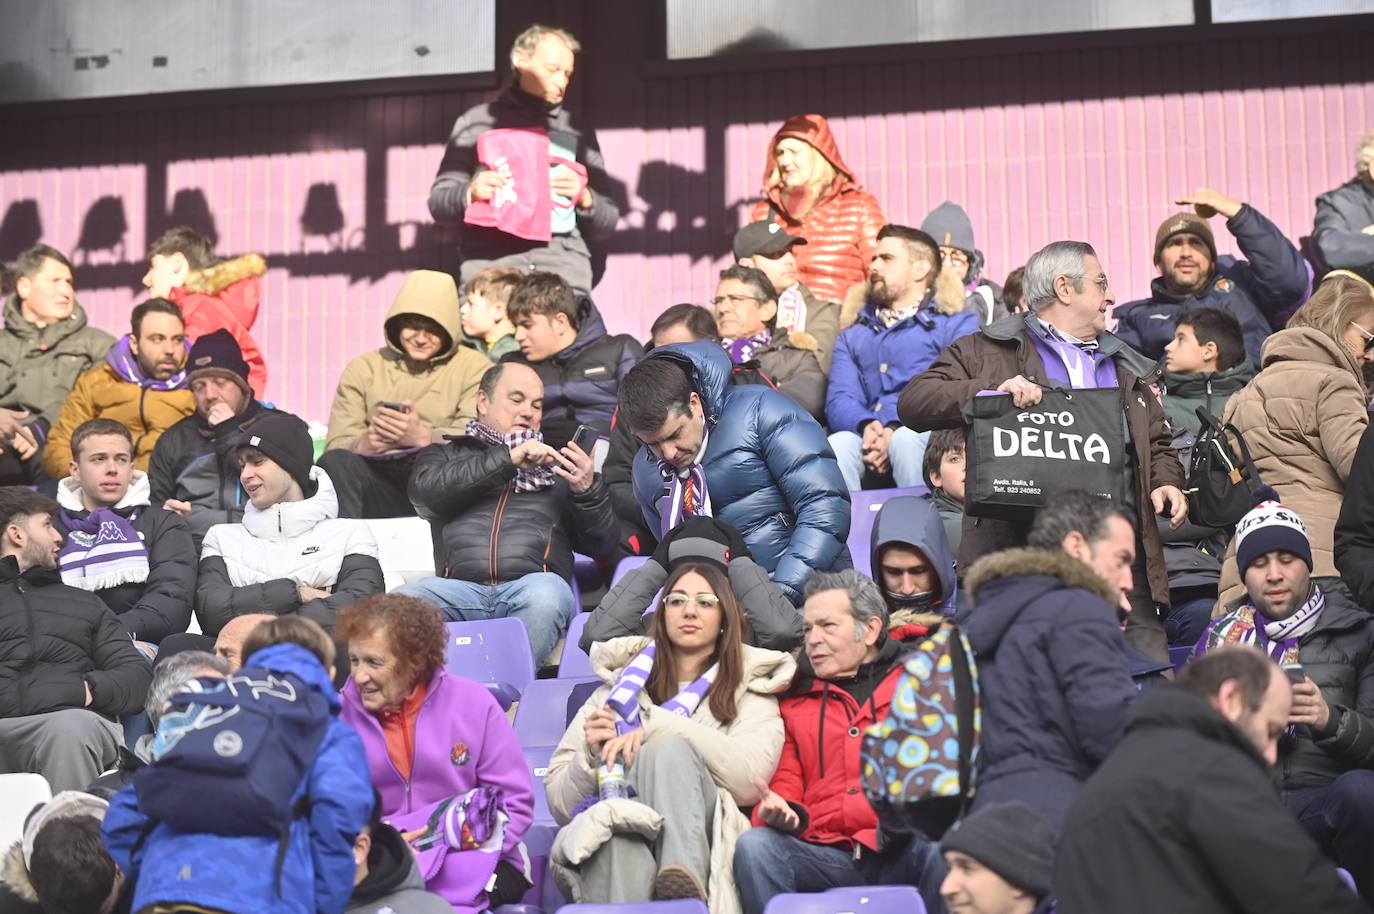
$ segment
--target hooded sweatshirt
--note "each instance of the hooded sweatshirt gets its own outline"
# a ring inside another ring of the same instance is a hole
[[[353,914],[452,914],[453,907],[440,896],[425,890],[425,884],[416,865],[414,855],[395,829],[382,823],[371,831],[372,846],[367,858],[368,874],[354,889],[344,914]]]
[[[865,280],[876,244],[876,234],[886,222],[876,198],[861,189],[853,173],[841,157],[833,134],[825,118],[817,113],[790,117],[768,143],[763,183],[764,199],[755,206],[750,221],[775,221],[792,234],[806,238],[807,244],[794,247],[800,280],[821,300],[843,302],[850,287]],[[808,143],[830,163],[837,173],[829,187],[823,190],[807,214],[792,214],[788,209],[775,155],[777,143],[786,137]]]
[[[954,555],[945,533],[944,523],[932,502],[918,496],[897,496],[884,503],[873,526],[870,552],[872,577],[884,591],[884,596],[892,613],[904,610],[926,611],[953,615],[958,595]],[[905,605],[893,599],[882,582],[879,559],[881,550],[888,545],[900,545],[918,548],[935,569],[938,581],[938,591],[932,594],[929,602],[922,605]]]
[[[412,401],[421,421],[431,429],[432,443],[442,442],[444,434],[464,435],[468,419],[475,417],[475,399],[480,378],[491,365],[489,360],[461,343],[461,323],[456,289],[450,276],[432,271],[418,271],[410,275],[394,301],[384,323],[385,346],[352,359],[340,378],[331,410],[325,449],[352,449],[365,432],[372,413],[381,402]],[[400,318],[405,315],[419,315],[435,321],[448,336],[439,354],[417,369],[411,369],[399,342]]]

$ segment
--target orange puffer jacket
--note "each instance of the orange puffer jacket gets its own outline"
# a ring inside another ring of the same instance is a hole
[[[807,244],[794,247],[801,281],[820,299],[841,303],[852,286],[866,279],[876,244],[876,234],[886,221],[876,199],[861,188],[840,155],[828,123],[822,115],[808,114],[789,118],[769,143],[764,174],[764,199],[755,206],[752,220],[773,220],[791,233],[806,238]],[[786,210],[774,150],[779,140],[789,137],[808,143],[825,157],[838,173],[831,186],[806,216],[799,220]]]

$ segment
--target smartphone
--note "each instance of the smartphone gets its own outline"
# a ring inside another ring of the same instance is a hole
[[[596,428],[584,425],[579,425],[570,442],[577,445],[584,453],[591,455],[600,435]]]
[[[1289,664],[1283,666],[1282,669],[1291,683],[1298,684],[1305,681],[1305,672],[1302,664]]]
[[[402,413],[409,413],[410,408],[404,404],[396,402],[384,401],[379,404],[383,407]]]

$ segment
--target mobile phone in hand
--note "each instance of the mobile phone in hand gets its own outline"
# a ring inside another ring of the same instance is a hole
[[[590,456],[600,436],[598,431],[594,428],[586,425],[579,425],[570,442],[577,445],[582,451]]]
[[[1291,683],[1295,684],[1299,684],[1305,681],[1305,672],[1302,664],[1287,664],[1282,667],[1285,674]]]
[[[386,401],[382,401],[380,405],[391,410],[403,413],[409,413],[410,409],[409,407],[402,403]]]

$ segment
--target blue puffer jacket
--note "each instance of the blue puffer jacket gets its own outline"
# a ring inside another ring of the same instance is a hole
[[[1127,650],[1113,607],[1117,600],[1105,583],[1085,565],[1062,553],[1020,548],[991,555],[974,564],[965,581],[973,606],[964,628],[976,657],[982,698],[983,772],[973,808],[1018,799],[1034,807],[1058,829],[1081,785],[1117,745],[1138,694],[1129,674]]]
[[[900,422],[897,413],[897,399],[909,380],[930,367],[942,349],[957,339],[978,330],[980,325],[977,313],[971,310],[948,315],[926,304],[914,315],[888,327],[877,317],[875,304],[865,304],[854,324],[841,332],[833,355],[826,404],[826,417],[831,430],[861,432],[864,425],[875,419],[884,425]]]
[[[1247,352],[1258,368],[1262,343],[1276,327],[1282,326],[1278,316],[1300,304],[1309,292],[1310,282],[1307,268],[1300,252],[1269,219],[1247,204],[1226,224],[1248,260],[1237,260],[1229,256],[1219,257],[1206,284],[1195,294],[1181,298],[1169,293],[1162,276],[1152,281],[1151,297],[1121,305],[1113,311],[1118,323],[1115,333],[1142,354],[1156,361],[1164,356],[1164,347],[1172,340],[1182,313],[1197,307],[1215,307],[1232,312],[1240,322]]]
[[[704,406],[709,435],[703,461],[713,515],[739,530],[755,558],[794,604],[800,604],[803,587],[813,572],[851,567],[846,541],[850,527],[850,497],[824,432],[815,419],[780,392],[764,386],[730,386],[731,359],[719,346],[708,340],[655,348],[644,358],[671,358],[688,366]],[[652,531],[660,530],[659,503],[665,485],[658,461],[645,446],[634,457],[632,474],[635,496]]]
[[[206,833],[183,833],[158,823],[139,845],[149,820],[140,812],[134,786],[125,787],[114,796],[104,820],[103,835],[110,855],[135,885],[133,911],[161,903],[183,903],[231,912],[254,912],[258,914],[342,914],[351,895],[356,868],[352,853],[353,842],[372,812],[373,792],[362,744],[352,728],[338,719],[341,702],[326,670],[310,652],[294,644],[279,644],[256,652],[246,664],[294,673],[329,700],[332,718],[314,761],[295,798],[306,798],[311,811],[292,825],[281,872],[281,893],[276,892],[274,867],[279,843],[276,837],[255,836],[229,837]]]

